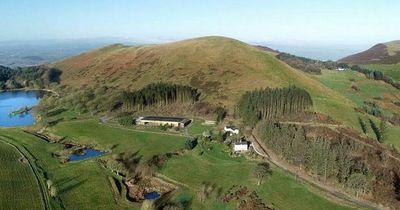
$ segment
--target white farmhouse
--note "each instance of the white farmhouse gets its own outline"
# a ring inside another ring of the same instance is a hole
[[[239,134],[239,129],[234,126],[225,126],[224,129],[225,132],[229,132],[231,134]]]
[[[249,149],[249,142],[245,141],[241,141],[239,142],[235,142],[233,143],[234,147],[233,145],[234,152],[241,152],[248,151]]]

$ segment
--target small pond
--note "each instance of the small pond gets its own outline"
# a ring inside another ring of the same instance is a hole
[[[147,200],[152,200],[156,199],[160,197],[160,193],[156,192],[149,192],[151,193],[147,193],[144,195],[144,199]]]
[[[32,107],[38,104],[39,101],[43,96],[46,93],[42,91],[7,91],[3,92],[0,92],[0,127],[26,126],[35,124],[35,119],[31,111],[23,113],[24,114],[11,115],[12,112],[20,109],[24,107]]]
[[[99,156],[106,154],[107,154],[107,152],[95,150],[93,149],[84,149],[82,154],[71,154],[69,157],[69,161],[73,162],[74,161],[78,161],[82,160]]]

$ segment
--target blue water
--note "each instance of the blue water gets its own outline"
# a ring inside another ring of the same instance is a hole
[[[100,151],[92,149],[84,149],[84,154],[71,154],[69,157],[69,161],[77,161],[82,160],[99,156],[106,154],[107,152]]]
[[[156,199],[160,197],[160,194],[157,192],[151,192],[144,195],[144,197],[145,200],[151,200]]]
[[[44,93],[41,91],[9,91],[5,92],[0,92],[0,127],[24,126],[31,125],[35,124],[35,119],[31,112],[19,115],[11,116],[10,113],[19,109],[26,106],[31,107],[37,105],[37,104]]]

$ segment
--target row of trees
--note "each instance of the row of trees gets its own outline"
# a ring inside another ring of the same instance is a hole
[[[189,86],[181,85],[166,83],[157,83],[153,84],[150,84],[139,90],[131,92],[123,92],[122,97],[123,107],[127,110],[133,110],[142,109],[147,106],[157,105],[162,106],[177,102],[189,102],[193,103],[199,99],[200,94],[196,89]]]
[[[364,101],[364,105],[361,107],[361,111],[362,111],[368,114],[372,115],[376,117],[384,117],[383,113],[382,112],[380,107],[374,102],[372,102]]]
[[[369,171],[363,162],[351,156],[354,145],[345,144],[339,141],[335,144],[328,140],[322,138],[312,139],[307,139],[305,129],[292,125],[288,125],[276,123],[264,122],[258,128],[258,132],[264,142],[268,147],[288,161],[302,169],[319,176],[325,180],[332,179],[339,183],[343,186],[353,190],[357,193],[364,193],[368,192],[370,188],[369,175]]]
[[[378,142],[382,143],[387,137],[387,123],[385,119],[381,118],[379,125],[379,128],[378,126],[373,120],[369,119],[368,120],[371,129],[375,135]],[[360,116],[358,119],[361,128],[364,134],[367,134],[369,129],[368,130],[368,126]]]
[[[276,56],[276,57],[281,60],[283,61],[292,67],[308,73],[319,74],[321,74],[321,70],[323,69],[327,69],[332,70],[339,68],[348,68],[348,65],[343,63],[339,63],[332,61],[321,61],[293,55],[286,53],[281,53]]]
[[[376,80],[380,80],[385,82],[389,84],[398,89],[400,89],[400,82],[398,82],[394,80],[390,77],[386,76],[383,72],[375,70],[372,70],[358,66],[359,65],[355,65],[350,68],[354,71],[357,71],[364,74],[367,78]]]
[[[307,110],[311,108],[313,104],[310,94],[306,91],[304,89],[298,88],[295,86],[291,86],[287,88],[270,89],[270,88],[256,90],[245,93],[239,101],[237,107],[238,111],[240,115],[244,120],[245,124],[254,126],[257,122],[263,119],[270,119],[293,114],[299,113]]]

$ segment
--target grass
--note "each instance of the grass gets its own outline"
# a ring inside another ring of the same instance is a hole
[[[240,41],[224,37],[203,37],[166,44],[137,46],[132,47],[119,45],[114,45],[69,58],[51,65],[63,71],[61,78],[61,84],[70,87],[78,88],[84,86],[95,86],[99,84],[107,84],[116,88],[125,89],[136,89],[148,84],[160,81],[189,85],[199,89],[202,93],[201,101],[228,108],[230,114],[234,113],[235,104],[244,92],[267,87],[273,88],[294,85],[304,88],[311,94],[314,104],[314,110],[323,113],[348,126],[358,129],[357,114],[354,109],[362,100],[355,101],[338,91],[321,83],[319,79],[292,68],[271,55]],[[198,133],[194,129],[199,127],[194,126],[192,133]],[[131,57],[136,57],[133,62]]]
[[[52,157],[52,153],[63,149],[63,146],[59,144],[51,144],[23,132],[17,128],[11,129],[0,129],[1,134],[30,151],[37,161],[39,166],[43,169],[56,186],[61,202],[51,199],[52,205],[55,209],[67,208],[65,209],[123,209],[132,208],[132,205],[127,206],[125,205],[121,206],[116,203],[113,196],[113,192],[108,180],[110,173],[99,165],[95,159],[88,160],[63,164],[56,158]],[[183,147],[184,138],[180,136],[167,135],[150,133],[144,133],[127,129],[109,127],[103,124],[99,124],[96,120],[84,120],[59,123],[54,129],[54,132],[60,135],[68,134],[67,137],[73,139],[78,143],[94,143],[100,148],[109,149],[110,145],[114,145],[113,153],[128,152],[138,152],[145,159],[157,154],[168,152]]]
[[[64,148],[60,145],[56,144],[49,144],[44,141],[22,132],[18,129],[7,129],[2,132],[12,141],[27,149],[37,161],[37,165],[43,169],[50,180],[52,180],[57,190],[61,202],[51,199],[53,209],[61,209],[65,208],[70,209],[110,209],[114,207],[114,201],[110,190],[106,182],[107,177],[104,173],[103,169],[99,166],[95,160],[82,161],[75,163],[61,164],[57,158],[52,157],[51,153]]]
[[[397,81],[400,81],[400,63],[396,64],[374,64],[362,65],[362,67],[364,67],[368,69],[381,71],[382,72],[386,75],[392,78]]]
[[[288,209],[295,206],[299,209],[343,209],[343,207],[327,200],[316,194],[305,185],[296,181],[292,176],[288,175],[276,168],[273,168],[273,173],[262,186],[257,186],[257,180],[252,177],[251,173],[257,162],[241,157],[231,158],[227,152],[228,148],[218,143],[211,143],[204,146],[200,145],[183,156],[174,157],[167,162],[161,173],[170,178],[186,185],[178,194],[176,199],[193,199],[192,209],[234,209],[238,203],[233,202],[227,205],[219,198],[211,198],[210,202],[200,203],[196,197],[196,193],[199,189],[203,181],[210,181],[225,191],[234,184],[247,185],[251,190],[256,190],[264,201],[278,209]],[[11,141],[27,149],[37,161],[38,165],[54,183],[57,189],[59,200],[51,199],[51,204],[54,209],[120,209],[139,208],[138,205],[130,205],[125,202],[118,202],[114,196],[113,190],[109,180],[110,172],[100,166],[95,159],[63,164],[56,158],[50,155],[54,152],[63,149],[62,145],[56,144],[51,144],[23,132],[19,128],[0,129],[1,134]],[[134,152],[138,150],[145,160],[153,155],[174,150],[183,146],[184,137],[167,133],[163,134],[136,131],[128,128],[112,127],[99,123],[95,120],[76,120],[67,122],[61,122],[52,128],[53,132],[70,138],[79,143],[94,143],[101,148],[110,148],[110,145],[118,145],[113,147],[113,153],[129,151]],[[204,154],[200,155],[201,150]]]
[[[363,75],[357,72],[351,71],[341,71],[343,72],[335,71],[323,70],[321,75],[315,76],[321,83],[333,90],[342,95],[353,103],[353,108],[362,106],[365,101],[375,101],[389,117],[392,112],[400,113],[400,109],[391,103],[393,101],[397,101],[400,96],[400,91],[383,82],[368,79]],[[353,120],[351,127],[355,128],[361,131],[361,129],[357,121],[358,116],[360,116],[366,120],[371,119],[375,121],[379,126],[379,121],[376,117],[355,112],[354,110],[343,111],[337,113],[341,113],[350,116]],[[389,125],[388,134],[388,139],[383,143],[392,144],[400,148],[400,141],[397,136],[400,136],[400,128],[395,126]],[[374,139],[375,137],[371,130],[371,128],[367,135]],[[360,91],[356,91],[351,88],[352,85],[358,87]],[[376,100],[379,96],[382,99]]]
[[[169,160],[161,172],[164,175],[184,184],[190,186],[182,194],[192,198],[192,209],[232,209],[238,204],[234,202],[227,204],[222,202],[220,198],[215,195],[202,204],[196,196],[204,181],[214,184],[224,192],[234,185],[248,186],[251,190],[255,190],[263,200],[267,204],[277,209],[346,209],[348,208],[333,203],[311,191],[308,187],[303,184],[298,182],[291,176],[277,168],[272,167],[272,173],[263,184],[257,187],[257,181],[252,175],[252,171],[257,163],[257,161],[250,161],[243,157],[238,157],[234,158],[230,157],[221,144],[215,143],[211,143],[207,146],[203,147],[200,145],[183,157],[176,157]],[[203,151],[202,155],[199,154]]]
[[[141,132],[133,129],[122,127],[112,127],[108,125],[100,123],[96,120],[81,120],[79,121],[62,122],[53,127],[52,130],[55,134],[66,137],[68,139],[72,139],[78,143],[91,144],[95,144],[97,149],[108,150],[112,150],[113,153],[130,152],[134,152],[139,151],[139,155],[143,155],[144,160],[154,155],[176,150],[184,147],[185,138],[179,135],[170,134],[168,135],[161,133],[152,133],[152,131],[146,132],[147,131]]]
[[[213,129],[214,127],[214,125],[208,125],[204,124],[204,121],[202,120],[195,119],[188,129],[189,129],[189,133],[192,135],[200,135],[205,131],[209,131]]]
[[[0,209],[44,209],[44,204],[42,200],[42,196],[39,185],[32,169],[29,164],[27,159],[23,162],[20,160],[25,157],[13,146],[1,140],[0,141]]]

